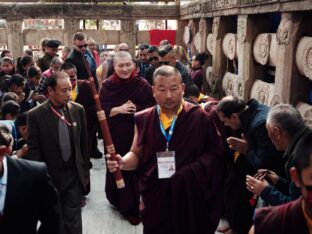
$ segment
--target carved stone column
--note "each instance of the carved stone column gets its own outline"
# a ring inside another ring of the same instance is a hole
[[[184,31],[186,25],[187,27],[188,22],[186,21],[178,20],[178,25],[176,37],[176,44],[181,46],[186,47],[186,46],[183,41]]]
[[[280,96],[285,103],[294,103],[296,98],[294,94],[291,97],[291,93],[298,91],[298,87],[296,85],[294,81],[297,77],[294,61],[295,55],[296,44],[298,36],[298,32],[301,21],[301,17],[299,15],[295,15],[291,13],[282,13],[281,21],[276,34],[277,41],[278,47],[277,54],[278,52],[278,58],[276,66],[275,84],[275,93]]]
[[[260,20],[256,18],[252,18],[247,15],[239,15],[237,25],[237,37],[239,45],[238,66],[238,77],[239,77],[237,86],[239,90],[238,91],[239,96],[245,100],[248,100],[250,97],[251,89],[253,84],[256,79],[261,79],[261,72],[257,71],[255,64],[253,61],[253,42],[256,37],[260,32],[265,31],[266,22],[264,20]]]
[[[135,20],[121,20],[120,40],[120,42],[126,42],[129,44],[130,50],[129,52],[134,56],[135,52],[136,40],[136,35]]]
[[[69,46],[71,47],[73,43],[72,37],[74,33],[78,32],[79,30],[80,25],[80,21],[76,19],[64,19],[64,38],[63,42],[62,42],[64,46]]]
[[[23,51],[24,41],[23,43],[22,26],[23,20],[11,20],[7,19],[6,21],[6,25],[7,41],[8,49],[11,50],[13,57],[16,58],[22,55]]]

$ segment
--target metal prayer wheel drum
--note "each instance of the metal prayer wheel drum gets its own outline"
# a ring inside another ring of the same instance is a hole
[[[222,44],[223,51],[227,58],[231,59],[229,60],[237,59],[238,55],[238,43],[236,34],[230,33],[228,33],[224,36]]]
[[[296,54],[296,64],[300,74],[307,77],[311,80],[312,80],[312,37],[302,37],[299,42],[297,47]]]

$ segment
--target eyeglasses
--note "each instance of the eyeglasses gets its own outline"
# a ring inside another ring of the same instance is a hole
[[[148,60],[150,62],[154,61],[158,61],[160,59],[156,56],[152,57],[149,57]]]
[[[170,62],[168,61],[159,61],[158,64],[161,65],[169,65]]]
[[[85,44],[81,45],[77,45],[78,48],[83,49],[81,48],[86,48],[88,45],[89,44]]]

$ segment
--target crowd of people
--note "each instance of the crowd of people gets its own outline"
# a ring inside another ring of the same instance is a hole
[[[105,191],[107,199],[131,225],[143,224],[144,234],[205,234],[217,231],[229,234],[262,233],[312,233],[312,137],[312,133],[297,110],[289,104],[281,104],[270,108],[253,99],[246,101],[234,96],[227,96],[219,100],[209,95],[203,70],[209,56],[202,52],[190,57],[182,46],[172,45],[165,39],[159,45],[139,44],[134,57],[129,53],[129,45],[125,42],[116,45],[114,52],[98,51],[96,42],[80,31],[73,35],[72,47],[63,47],[59,56],[61,42],[54,39],[42,39],[42,55],[36,60],[28,48],[20,58],[13,58],[9,50],[1,52],[0,79],[1,117],[0,124],[0,233],[25,233],[78,234],[82,233],[81,207],[85,205],[85,197],[92,189],[90,182],[91,157],[97,159],[104,157],[97,145],[99,138],[103,138],[98,119],[103,117],[95,106],[98,97],[105,115],[117,155],[114,159],[106,152],[105,158],[107,165]],[[114,175],[117,169],[122,171],[125,187],[121,189],[117,187]],[[94,77],[96,96],[91,91],[89,77]],[[225,220],[226,225],[219,225],[220,220]]]

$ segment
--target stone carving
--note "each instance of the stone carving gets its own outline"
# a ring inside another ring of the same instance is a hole
[[[187,46],[188,46],[191,41],[191,29],[187,26],[185,26],[183,36],[183,41],[186,47]]]
[[[242,82],[238,82],[237,87],[237,96],[243,98],[244,91],[244,87]]]
[[[201,50],[201,39],[200,32],[196,33],[196,34],[194,38],[194,44],[197,51],[200,52]]]
[[[247,20],[247,16],[240,16],[238,17],[237,30],[237,34],[238,40],[240,43],[244,43],[246,39]]]
[[[264,82],[260,80],[256,80],[253,85],[251,91],[251,98],[255,98],[257,100],[261,103],[267,105],[271,102],[272,96],[274,93],[274,84]]]
[[[206,80],[210,87],[212,88],[212,67],[210,66],[208,66],[206,70]]]
[[[269,104],[270,107],[273,107],[279,104],[283,103],[282,98],[280,96],[276,95],[274,95]]]
[[[308,127],[310,127],[312,130],[312,106],[303,102],[298,102],[298,104],[296,106],[297,109],[303,117],[303,118],[305,121]]]
[[[298,69],[300,73],[301,74],[307,77],[311,80],[312,80],[312,37],[302,37],[299,42],[297,47],[296,54],[296,64]]]
[[[275,32],[274,35],[272,32],[271,37],[271,41],[269,55],[269,59],[268,64],[271,66],[276,66],[277,62],[278,54],[278,46]]]
[[[16,34],[21,33],[22,27],[22,21],[7,21],[6,24],[6,28],[7,26],[8,33],[12,34]]]
[[[267,33],[262,33],[264,34],[259,34],[256,38],[253,47],[253,54],[256,61],[262,65],[266,65],[267,64],[269,59],[270,49],[271,35]]]
[[[213,20],[212,30],[212,34],[217,35],[220,21],[220,17],[215,17]]]
[[[190,5],[188,9],[188,12],[191,14],[195,13],[199,13],[201,9],[200,4],[196,4],[194,5]]]
[[[238,76],[229,72],[226,72],[223,78],[222,83],[222,87],[226,95],[238,96],[237,95],[237,86]]]
[[[289,42],[291,34],[292,23],[290,14],[282,14],[282,17],[281,22],[278,28],[277,33],[277,41],[278,45],[282,46],[286,46]]]
[[[237,42],[236,38],[236,34],[231,33],[227,33],[224,37],[222,45],[224,54],[231,60],[234,60],[232,59],[237,58],[236,46]]]
[[[125,20],[121,21],[121,28],[124,33],[129,33],[134,31],[134,22],[130,20]]]
[[[207,40],[207,48],[209,52],[213,57],[215,53],[215,41],[216,43],[214,35],[210,33],[209,35],[208,33]]]

